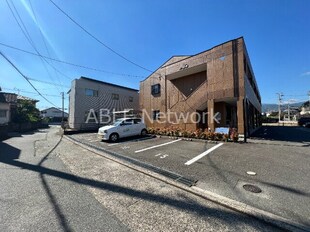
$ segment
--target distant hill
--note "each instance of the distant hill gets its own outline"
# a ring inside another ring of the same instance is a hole
[[[262,112],[277,111],[278,111],[278,105],[276,104],[264,104],[263,102],[262,107]]]
[[[277,111],[278,111],[278,105],[276,104],[264,104],[263,102],[262,107],[262,112]],[[301,107],[303,105],[307,104],[307,102],[299,102],[297,103],[293,103],[289,105],[292,107]],[[286,105],[282,105],[281,108],[282,109],[287,108],[287,103]]]

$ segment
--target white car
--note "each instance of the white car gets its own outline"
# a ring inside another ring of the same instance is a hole
[[[99,128],[98,133],[98,137],[102,140],[109,140],[113,142],[115,142],[120,138],[139,135],[145,136],[147,133],[146,127],[145,125],[140,118],[120,118],[122,119],[118,119],[111,125],[104,126]]]

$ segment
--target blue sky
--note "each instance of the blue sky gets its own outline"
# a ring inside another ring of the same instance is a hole
[[[144,0],[112,0],[108,1],[102,0],[83,1],[79,0],[53,1],[104,43],[125,57],[149,70],[154,70],[173,55],[192,55],[208,49],[216,45],[238,37],[244,36],[251,61],[262,98],[262,103],[277,103],[276,92],[282,92],[285,100],[304,101],[308,99],[307,94],[310,89],[310,1],[292,0],[245,1],[237,0],[218,1],[196,0],[191,1],[179,0],[160,1]],[[0,50],[27,76],[41,81],[54,83],[54,85],[33,81],[33,85],[53,103],[61,107],[60,91],[68,91],[72,79],[85,76],[138,89],[140,81],[151,73],[135,66],[116,55],[89,36],[69,20],[48,0],[7,0],[12,9],[16,8],[37,50],[43,55],[66,61],[115,73],[127,74],[123,76],[74,67],[48,60],[49,63],[62,73],[61,75],[38,57],[17,51],[0,45]],[[20,48],[35,53],[34,49],[26,39],[15,20],[5,0],[0,0],[0,43]],[[0,85],[5,92],[16,92],[20,89],[20,94],[40,100],[37,106],[41,109],[52,105],[37,95],[31,86],[0,56]]]

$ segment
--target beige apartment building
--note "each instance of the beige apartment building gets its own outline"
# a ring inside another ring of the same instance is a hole
[[[192,56],[174,56],[167,61],[146,79],[140,82],[140,92],[139,97],[140,109],[144,111],[144,120],[148,127],[168,127],[172,126],[190,130],[203,129],[209,129],[213,131],[218,127],[224,127],[237,128],[239,134],[247,136],[260,126],[261,104],[261,99],[250,60],[243,37],[240,37],[216,46],[208,50]],[[191,116],[186,118],[186,114]]]
[[[71,129],[80,130],[96,129],[100,126],[108,123],[106,117],[102,125],[100,118],[101,114],[105,114],[110,111],[110,116],[112,116],[112,112],[124,112],[124,116],[127,112],[134,111],[138,111],[139,103],[138,105],[139,97],[138,90],[105,82],[85,77],[81,77],[72,81],[71,88],[68,93],[69,95],[69,111],[68,124]],[[93,118],[96,117],[97,121]],[[88,116],[92,116],[89,119]]]

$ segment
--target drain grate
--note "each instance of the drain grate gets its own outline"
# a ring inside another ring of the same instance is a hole
[[[254,193],[261,193],[262,191],[260,188],[254,185],[250,184],[247,184],[243,185],[243,188],[247,191]]]

